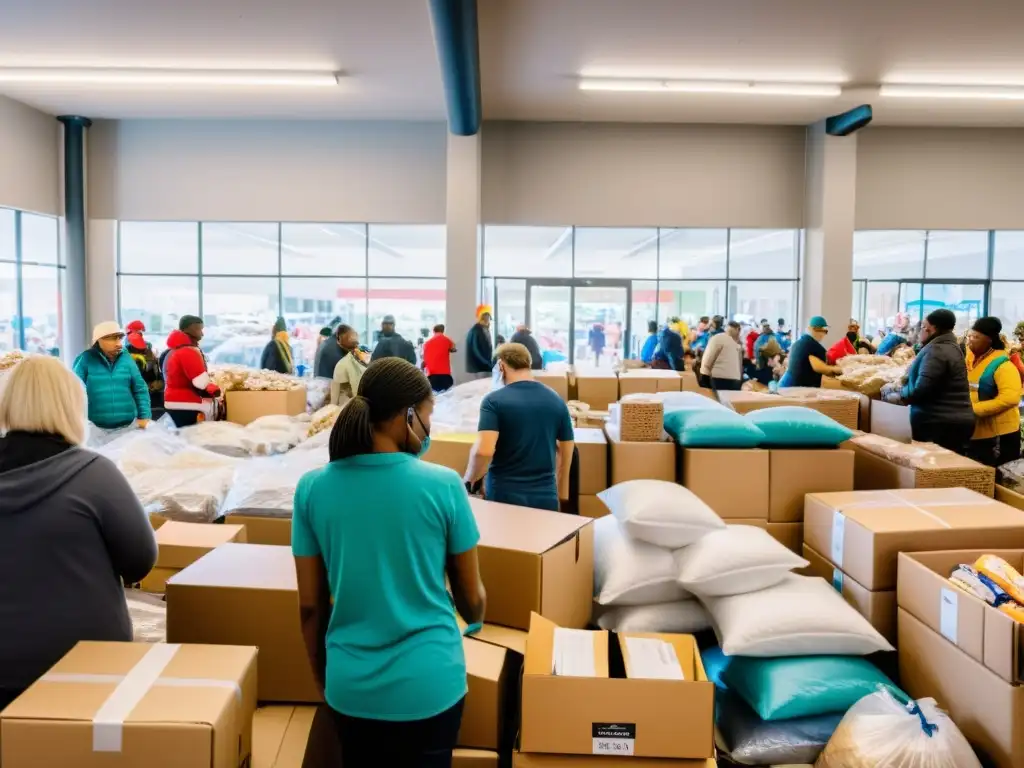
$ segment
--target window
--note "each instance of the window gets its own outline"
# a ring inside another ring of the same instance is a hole
[[[994,233],[994,244],[992,280],[1014,280],[1024,277],[1024,231],[1002,231]],[[2,258],[2,246],[0,246],[0,258]],[[2,222],[0,222],[0,233],[2,233]]]
[[[53,217],[22,212],[20,216],[21,236],[21,261],[25,263],[56,266],[60,258],[60,251],[58,241],[58,221]]]
[[[920,279],[924,274],[925,232],[921,230],[895,230],[891,231],[859,231],[854,233],[853,258],[853,279]]]
[[[369,327],[367,321],[367,291],[365,278],[307,278],[287,277],[282,280],[283,307],[282,315],[297,338],[305,342],[312,340],[314,355],[317,337],[322,326],[334,327],[342,322],[350,326],[359,334],[361,343],[367,343]]]
[[[724,279],[726,275],[726,266],[728,254],[728,229],[661,229],[660,235],[659,278],[664,279]]]
[[[279,225],[264,223],[203,223],[202,228],[202,273],[213,275],[253,275],[257,274],[276,275],[279,271]]]
[[[23,264],[21,268],[22,300],[22,316],[24,320],[24,339],[23,348],[29,352],[59,355],[62,344],[62,327],[61,270],[54,266],[43,266]]]
[[[576,228],[575,233],[574,254],[574,276],[581,278],[658,278],[658,230],[654,228],[646,229],[612,228]]]
[[[894,326],[897,313],[900,312],[900,284],[896,282],[884,282],[872,281],[867,283],[865,318],[861,318],[862,328],[865,334],[873,337],[877,335],[879,330],[883,328],[888,329]]]
[[[728,273],[729,278],[798,279],[799,230],[730,229],[729,234]]]
[[[799,320],[796,316],[797,296],[797,283],[793,281],[729,281],[729,316],[738,321],[753,324],[767,318],[774,328],[780,318],[787,327],[799,327]]]
[[[119,228],[119,268],[121,272],[139,274],[198,274],[199,235],[197,223],[173,222],[123,222]]]
[[[483,234],[484,258],[484,275],[492,277],[573,277],[572,248],[573,227],[544,227],[486,226]]]
[[[369,282],[368,303],[369,337],[375,342],[380,330],[381,321],[385,315],[394,315],[396,332],[415,344],[418,340],[429,336],[434,325],[445,322],[445,281],[430,279],[393,279],[371,278]]]
[[[660,281],[658,294],[659,300],[659,322],[664,323],[669,317],[678,317],[691,326],[695,326],[701,316],[725,315],[726,309],[725,303],[726,285],[725,281]]]
[[[135,320],[141,320],[147,329],[146,338],[158,354],[166,348],[166,340],[170,332],[177,329],[180,317],[187,314],[201,315],[199,304],[199,280],[197,276],[168,276],[122,275],[119,279],[120,322],[124,325]]]
[[[63,269],[60,252],[58,220],[54,217],[7,209],[0,209],[0,352],[18,348],[33,353],[60,355],[63,335]]]
[[[1013,330],[1017,323],[1024,319],[1024,282],[995,281],[991,286],[989,314],[997,317],[1002,321],[1003,331],[1008,337],[1012,337]]]
[[[366,245],[367,229],[365,224],[306,224],[284,223],[281,234],[282,273],[286,275],[313,275],[317,276],[350,275],[362,276],[366,274]]]
[[[969,279],[988,278],[988,270],[989,233],[985,231],[939,231],[933,230],[928,232],[927,243],[925,277],[930,279],[939,278],[947,279],[952,278]]]
[[[21,347],[17,321],[18,315],[18,290],[17,265],[9,262],[0,262],[0,352],[10,351]]]
[[[444,277],[446,273],[446,255],[447,231],[444,225],[369,225],[368,243],[368,276]]]

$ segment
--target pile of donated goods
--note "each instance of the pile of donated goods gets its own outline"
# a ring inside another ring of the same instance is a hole
[[[599,495],[612,514],[595,521],[594,623],[604,629],[625,632],[693,633],[697,636],[708,679],[716,683],[716,739],[721,758],[745,766],[816,765],[822,768],[974,768],[980,765],[962,734],[932,700],[911,701],[873,661],[884,660],[893,647],[826,581],[793,573],[808,563],[758,527],[727,524],[687,488],[660,480],[633,480],[612,487]]]

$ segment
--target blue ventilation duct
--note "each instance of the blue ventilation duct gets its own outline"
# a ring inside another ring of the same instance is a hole
[[[450,131],[455,135],[470,136],[479,132],[482,118],[482,107],[477,8],[477,0],[429,0],[435,38],[445,93]]]

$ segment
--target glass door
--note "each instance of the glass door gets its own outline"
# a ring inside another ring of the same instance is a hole
[[[955,313],[957,320],[955,332],[959,334],[966,332],[975,321],[985,313],[985,285],[983,281],[965,283],[921,282],[900,282],[900,306],[910,317],[912,323],[916,323],[936,309],[943,308],[950,309]]]
[[[572,292],[572,285],[546,284],[528,283],[526,314],[531,331],[541,351],[545,369],[554,363],[571,364]]]
[[[610,370],[623,358],[629,339],[630,285],[629,281],[613,281],[568,279],[555,281],[526,281],[526,300],[525,317],[542,352],[545,368],[565,364],[572,364],[581,371]]]

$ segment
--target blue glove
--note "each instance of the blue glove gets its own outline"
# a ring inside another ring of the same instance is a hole
[[[463,632],[463,636],[471,636],[476,634],[480,632],[482,628],[482,623],[476,621],[475,623],[468,625]]]

